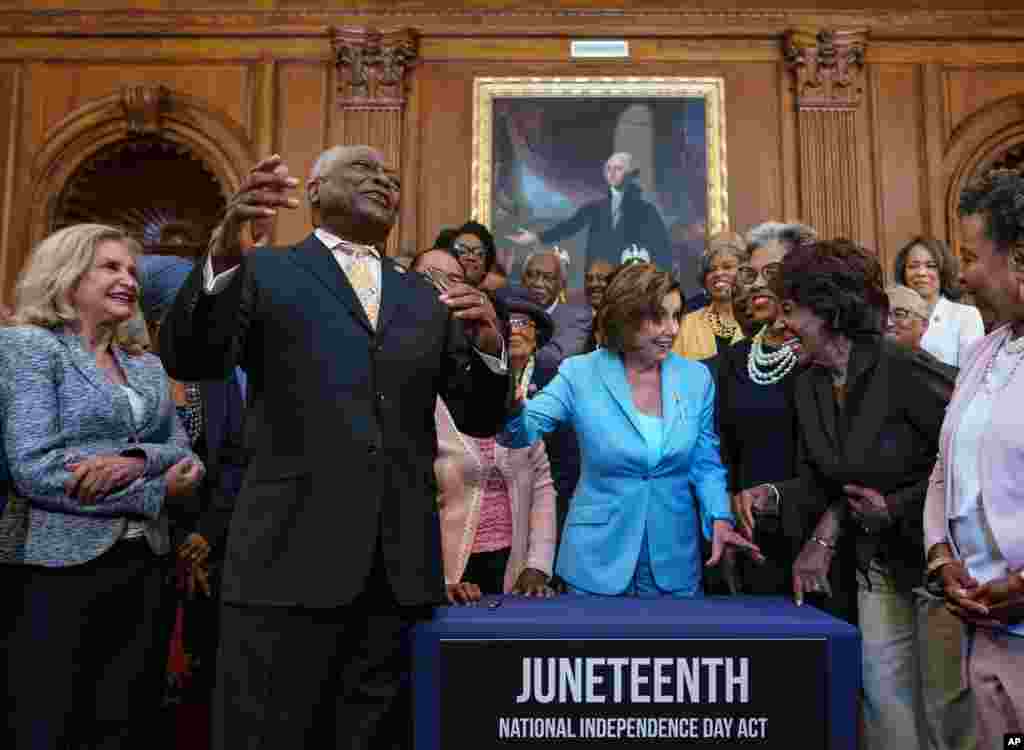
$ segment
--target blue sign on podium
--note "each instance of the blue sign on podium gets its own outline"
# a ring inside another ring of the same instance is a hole
[[[860,683],[860,641],[856,629],[808,606],[800,609],[780,598],[737,597],[684,600],[616,599],[565,596],[549,600],[504,597],[500,605],[440,609],[433,621],[419,625],[414,634],[414,688],[416,749],[423,750],[471,745],[478,750],[510,747],[551,748],[554,742],[593,747],[683,744],[706,748],[753,747],[772,750],[800,746],[854,750],[856,698]]]

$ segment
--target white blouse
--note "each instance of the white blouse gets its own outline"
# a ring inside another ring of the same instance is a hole
[[[984,336],[984,325],[979,311],[973,306],[955,303],[940,295],[929,320],[929,325],[920,343],[920,347],[948,365],[959,367],[962,354],[968,346]]]
[[[1004,345],[996,354],[994,362],[985,382],[965,409],[955,432],[952,446],[953,460],[956,471],[953,489],[955,510],[950,522],[953,542],[970,575],[982,584],[1007,575],[1008,564],[997,544],[985,514],[980,477],[978,455],[982,437],[990,423],[995,395],[989,388],[997,392],[1013,376],[1022,354],[1008,351]],[[1007,628],[1012,633],[1024,636],[1024,624]]]

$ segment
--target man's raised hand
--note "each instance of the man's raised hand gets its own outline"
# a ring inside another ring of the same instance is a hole
[[[211,252],[221,265],[228,266],[253,249],[268,242],[275,226],[278,208],[294,209],[300,204],[297,198],[288,197],[287,193],[298,185],[298,180],[291,176],[280,155],[275,154],[258,162],[229,203],[223,220],[214,232]]]

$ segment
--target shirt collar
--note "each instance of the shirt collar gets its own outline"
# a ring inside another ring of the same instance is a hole
[[[380,254],[376,247],[352,242],[341,238],[318,226],[314,231],[315,236],[330,250],[338,250],[347,254],[361,249],[369,251],[373,257],[379,258]]]
[[[552,305],[547,308],[546,311],[549,315],[552,314],[555,309],[558,306],[559,302],[557,299],[552,304]]]

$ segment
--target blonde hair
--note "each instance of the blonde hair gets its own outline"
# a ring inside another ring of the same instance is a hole
[[[15,289],[15,312],[8,325],[34,325],[50,329],[56,329],[78,321],[80,317],[71,302],[72,293],[85,274],[93,267],[98,246],[107,241],[121,242],[136,257],[142,254],[142,248],[134,238],[123,230],[100,224],[76,224],[60,230],[48,236],[34,248],[20,274]],[[130,320],[120,324],[115,333],[114,341],[130,353],[137,354],[144,351],[148,342],[138,336],[136,323]],[[136,317],[141,318],[141,310],[137,310]]]

